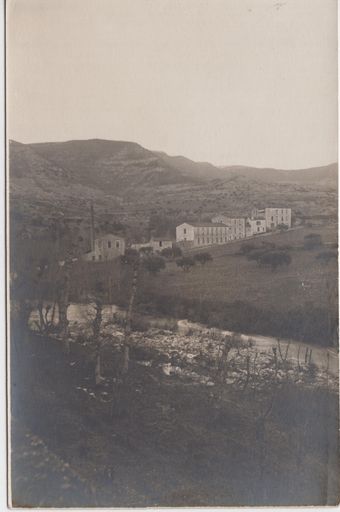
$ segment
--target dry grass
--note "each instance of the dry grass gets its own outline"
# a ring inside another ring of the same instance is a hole
[[[247,260],[245,256],[238,255],[242,243],[236,243],[221,247],[212,247],[208,250],[214,258],[212,262],[203,266],[198,266],[189,272],[184,272],[176,267],[176,263],[168,263],[166,271],[155,277],[148,276],[148,281],[144,283],[145,289],[154,292],[162,290],[162,294],[205,300],[215,300],[226,302],[244,301],[258,307],[287,311],[307,303],[312,303],[317,307],[327,307],[329,299],[329,292],[327,285],[336,286],[337,274],[337,263],[335,259],[326,265],[316,260],[316,255],[323,249],[310,251],[302,249],[303,237],[312,232],[321,232],[324,243],[331,243],[336,241],[336,226],[323,229],[317,228],[305,228],[278,235],[260,237],[252,242],[260,246],[264,242],[272,242],[279,246],[291,244],[292,248],[289,252],[293,260],[289,267],[283,267],[273,272],[268,268],[259,268],[256,262]]]

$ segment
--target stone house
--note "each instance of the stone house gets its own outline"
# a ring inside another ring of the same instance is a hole
[[[125,254],[125,239],[119,236],[111,234],[107,234],[102,236],[95,239],[93,243],[93,249],[84,254],[82,258],[83,260],[96,262],[101,261],[109,261],[114,259],[120,256]]]
[[[156,252],[160,252],[164,249],[171,248],[173,247],[174,240],[164,237],[152,237],[150,242],[149,244],[153,249]]]

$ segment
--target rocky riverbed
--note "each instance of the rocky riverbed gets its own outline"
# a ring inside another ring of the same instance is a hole
[[[168,377],[176,375],[194,384],[204,384],[212,387],[222,383],[228,386],[245,387],[250,386],[258,390],[272,381],[277,382],[287,380],[302,384],[326,386],[336,389],[338,385],[338,355],[333,351],[296,342],[281,341],[270,338],[244,336],[184,321],[173,321],[172,330],[161,328],[165,319],[154,319],[149,320],[142,332],[137,330],[130,335],[130,346],[142,349],[143,357],[137,364],[159,367],[163,374]],[[70,329],[70,341],[85,344],[91,344],[92,329],[91,325],[94,317],[94,308],[89,305],[71,305],[69,309]],[[124,341],[123,321],[125,312],[114,306],[105,306],[103,310],[103,320],[101,334],[103,346],[110,345],[119,351]],[[32,327],[37,319],[34,315],[31,319]]]

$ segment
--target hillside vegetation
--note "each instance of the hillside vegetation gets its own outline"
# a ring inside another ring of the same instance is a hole
[[[140,296],[141,307],[160,313],[206,323],[213,326],[226,328],[234,331],[298,339],[323,345],[337,344],[337,251],[336,246],[337,234],[335,225],[327,228],[300,228],[280,234],[258,237],[250,241],[242,241],[208,249],[213,259],[204,265],[197,264],[187,272],[180,270],[174,261],[167,262],[166,270],[155,276],[147,275],[141,285]],[[275,269],[267,266],[262,266],[242,253],[242,247],[248,244],[253,245],[255,251],[274,250],[287,254],[290,262]],[[322,245],[313,249],[307,249],[304,245],[305,239],[309,234],[321,234]],[[319,257],[325,253],[327,258]],[[336,256],[330,259],[329,254]]]
[[[183,157],[171,157],[163,153],[149,151],[137,144],[123,141],[86,140],[36,144],[22,144],[11,140],[9,146],[10,209],[16,221],[32,227],[59,213],[87,218],[89,214],[89,204],[92,199],[99,221],[122,222],[140,231],[145,230],[150,215],[160,215],[166,218],[167,225],[171,230],[184,219],[203,219],[221,211],[237,215],[248,215],[252,207],[284,205],[293,208],[295,215],[324,215],[336,218],[337,164],[320,168],[294,171],[267,170],[236,166],[222,169],[207,163],[197,163]]]

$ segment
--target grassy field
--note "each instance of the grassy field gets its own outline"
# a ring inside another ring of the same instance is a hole
[[[139,287],[138,300],[138,307],[141,313],[161,314],[201,322],[213,326],[249,334],[259,334],[306,341],[322,345],[337,345],[337,329],[338,321],[337,300],[337,265],[335,257],[326,264],[316,258],[319,253],[329,251],[336,255],[337,234],[335,226],[303,227],[285,233],[259,237],[255,239],[207,248],[214,260],[204,266],[196,265],[191,271],[186,272],[178,268],[175,261],[168,262],[165,270],[156,275],[144,274]],[[277,249],[285,247],[291,258],[290,266],[283,266],[273,271],[270,267],[261,267],[254,261],[250,261],[240,252],[243,244],[251,244],[263,249],[263,243],[273,243]],[[321,234],[323,245],[313,250],[308,250],[303,247],[304,237],[312,233]],[[126,283],[125,290],[129,289],[130,284]]]
[[[324,247],[318,250],[305,250],[301,247],[305,234],[321,232],[325,243],[336,242],[336,230],[331,228],[325,229],[306,228],[277,235],[263,237],[247,242],[236,243],[220,247],[212,247],[208,249],[214,260],[204,266],[197,265],[191,272],[184,272],[177,267],[175,262],[168,263],[166,271],[155,277],[150,277],[149,285],[151,290],[161,290],[166,294],[198,299],[219,300],[225,302],[244,301],[266,308],[273,308],[284,311],[308,302],[312,302],[317,306],[328,306],[329,292],[327,284],[336,286],[337,274],[337,263],[335,259],[327,265],[321,263],[315,258],[318,253],[327,249]],[[283,245],[292,245],[290,252],[292,261],[289,267],[283,267],[273,272],[268,268],[260,268],[255,261],[248,261],[246,257],[238,254],[243,243],[254,243],[260,247],[263,241]]]

